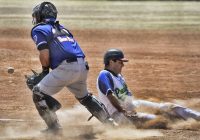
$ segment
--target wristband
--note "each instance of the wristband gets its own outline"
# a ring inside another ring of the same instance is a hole
[[[49,73],[49,66],[42,66],[42,73],[47,74]]]

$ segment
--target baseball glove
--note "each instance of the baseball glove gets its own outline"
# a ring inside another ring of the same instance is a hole
[[[37,73],[36,71],[32,70],[31,70],[33,73],[33,75],[25,75],[26,81],[26,83],[29,89],[32,90],[34,86],[38,84],[47,74],[42,72],[43,73]]]

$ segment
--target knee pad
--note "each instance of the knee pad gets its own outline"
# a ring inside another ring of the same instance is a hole
[[[104,123],[106,123],[106,122],[110,117],[110,116],[107,110],[103,104],[98,101],[95,97],[89,94],[87,96],[81,99],[78,99],[80,103],[86,107],[88,111],[100,121]]]
[[[61,108],[61,104],[54,98],[40,91],[40,88],[37,86],[35,86],[33,90],[33,101],[36,105],[38,107],[42,109],[44,109],[48,108],[52,111],[56,112],[57,110]]]
[[[34,87],[33,92],[33,102],[35,103],[36,109],[37,109],[39,114],[45,122],[50,129],[53,128],[57,127],[59,125],[56,113],[55,113],[61,106],[59,102],[57,100],[50,96],[40,91],[39,87],[35,86],[37,87]]]

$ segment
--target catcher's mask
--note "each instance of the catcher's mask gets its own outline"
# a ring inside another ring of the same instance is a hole
[[[42,2],[42,3],[38,5],[34,8],[33,7],[33,11],[32,15],[33,19],[32,23],[35,25],[41,22],[45,22],[45,19],[54,19],[54,21],[57,17],[57,13],[58,13],[56,8],[52,3],[48,2]]]
[[[124,62],[128,62],[128,59],[124,58],[124,55],[122,51],[118,49],[111,49],[107,50],[104,56],[104,63],[105,65],[109,65],[109,61],[112,60],[120,60]]]

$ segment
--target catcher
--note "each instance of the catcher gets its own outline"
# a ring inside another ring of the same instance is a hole
[[[175,104],[171,103],[159,103],[142,100],[135,100],[132,94],[129,90],[125,81],[121,73],[122,69],[124,66],[124,62],[128,62],[128,59],[124,58],[124,55],[122,51],[117,49],[110,49],[105,53],[104,58],[105,69],[101,71],[97,79],[97,87],[99,100],[105,105],[108,111],[111,116],[119,125],[122,124],[126,124],[130,122],[136,123],[139,121],[143,122],[156,119],[157,115],[151,114],[135,112],[136,108],[141,106],[145,107],[152,108],[159,110],[164,114],[168,114],[170,116],[187,120],[188,118],[192,118],[198,121],[200,121],[200,112],[197,112],[188,108]]]
[[[61,106],[59,102],[51,96],[59,92],[63,87],[67,87],[74,95],[79,102],[87,108],[90,113],[103,123],[114,125],[113,119],[111,119],[103,104],[99,102],[88,92],[86,83],[89,67],[85,59],[85,55],[84,53],[70,31],[65,28],[56,21],[57,15],[57,9],[52,3],[48,2],[43,2],[34,8],[32,14],[34,27],[33,27],[31,32],[31,36],[36,45],[37,49],[39,52],[39,57],[42,67],[43,71],[37,75],[36,71],[32,76],[27,76],[27,84],[29,88],[33,91],[33,101],[39,114],[48,126],[47,131],[51,132],[59,130],[61,127],[58,121],[57,117],[56,112]],[[49,69],[53,69],[50,72]]]

